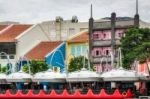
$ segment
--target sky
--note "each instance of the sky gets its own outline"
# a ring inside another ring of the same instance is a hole
[[[133,17],[135,14],[135,1],[137,0],[0,0],[0,21],[16,21],[22,23],[38,23],[43,21],[54,20],[56,16],[60,16],[65,20],[69,20],[75,15],[78,17],[79,21],[88,21],[88,20],[90,16],[90,8],[91,2],[93,5],[93,18],[95,19],[99,19],[104,17],[108,17],[110,16],[112,12],[116,12],[117,16],[126,16]],[[150,22],[150,0],[139,0],[139,12],[141,20],[148,22]]]

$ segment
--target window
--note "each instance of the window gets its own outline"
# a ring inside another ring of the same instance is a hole
[[[69,36],[76,34],[75,33],[75,29],[73,28],[69,28]]]
[[[81,44],[77,44],[79,45],[71,45],[71,55],[75,56],[76,57],[84,55],[86,56],[87,54],[87,49],[88,49],[87,45]]]
[[[7,59],[8,58],[7,55],[1,55],[1,59]]]
[[[99,39],[99,34],[94,34],[93,37],[95,39]]]
[[[78,45],[77,48],[77,52],[76,56],[79,56],[83,54],[82,52],[81,54],[81,45]]]
[[[106,50],[106,55],[109,55],[109,50]]]
[[[71,55],[75,56],[76,54],[76,50],[74,45],[71,45]]]
[[[106,38],[106,34],[105,33],[103,34],[104,38]]]
[[[100,56],[98,55],[100,54],[98,50],[96,50],[96,56]]]
[[[87,53],[87,49],[88,49],[86,45],[82,45],[82,52],[81,53],[85,55],[89,54]]]
[[[16,57],[13,55],[9,55],[10,60],[11,59],[14,59]]]
[[[121,38],[122,37],[122,33],[118,33],[118,37]]]

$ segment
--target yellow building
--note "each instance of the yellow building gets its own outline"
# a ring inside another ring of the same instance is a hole
[[[89,38],[88,33],[87,31],[83,31],[79,33],[78,33],[75,35],[67,39],[66,44],[66,58],[67,64],[68,64],[71,58],[81,56],[86,56],[87,58],[88,52],[88,47],[89,43],[88,45]]]

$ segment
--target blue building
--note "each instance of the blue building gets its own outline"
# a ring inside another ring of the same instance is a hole
[[[63,72],[65,67],[65,62],[64,64],[65,56],[65,49],[66,45],[65,42],[62,42],[58,41],[54,42],[44,41],[46,42],[42,42],[40,43],[28,52],[25,56],[28,60],[33,60],[44,61],[50,66],[48,67],[54,69],[52,70]]]
[[[65,54],[66,50],[65,52],[66,46],[65,42],[62,43],[56,48],[51,52],[45,56],[45,62],[52,68],[53,68],[54,71],[59,71],[60,69],[60,72],[64,72],[65,68]]]

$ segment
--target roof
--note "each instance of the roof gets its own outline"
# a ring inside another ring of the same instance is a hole
[[[20,25],[14,25],[10,28],[6,30],[1,34],[0,35],[0,42],[15,42],[15,38],[18,36],[30,27],[32,25],[24,25],[18,24]]]
[[[47,42],[41,42],[36,46],[32,49],[25,55],[27,58],[33,60],[31,59],[40,60],[44,60],[45,56],[49,53],[51,52],[61,44],[63,42],[57,41],[59,42],[51,42],[45,41]]]
[[[78,33],[72,37],[68,39],[68,42],[75,43],[80,43],[87,42],[89,40],[89,36],[87,31],[83,31],[83,32]]]
[[[0,31],[7,27],[9,25],[0,25]]]

